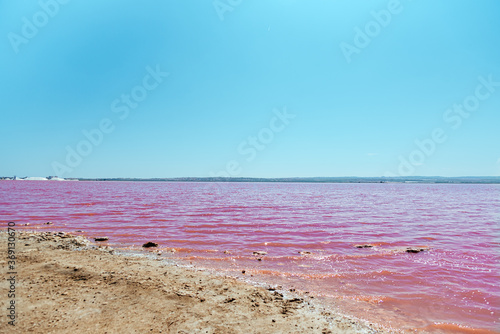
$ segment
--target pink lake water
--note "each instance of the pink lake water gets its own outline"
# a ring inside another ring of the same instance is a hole
[[[315,297],[319,302],[347,314],[395,329],[453,333],[500,333],[500,185],[424,184],[324,184],[296,183],[223,183],[107,182],[0,181],[0,220],[6,229],[7,221],[14,221],[18,227],[28,222],[28,229],[67,231],[83,230],[87,237],[108,236],[110,246],[141,250],[141,245],[148,241],[158,242],[166,258],[189,262],[198,267],[217,271],[256,283],[263,282],[276,285]],[[408,254],[405,247],[430,247],[429,251]],[[356,244],[372,244],[372,248],[355,248]],[[268,255],[254,256],[253,251],[265,251]],[[43,225],[50,220],[55,225]]]

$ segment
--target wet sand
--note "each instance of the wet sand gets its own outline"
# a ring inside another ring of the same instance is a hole
[[[317,305],[309,297],[262,287],[256,287],[233,278],[221,276],[171,263],[155,253],[143,251],[150,256],[140,256],[96,245],[82,237],[63,233],[16,231],[16,272],[15,293],[16,317],[14,327],[8,324],[7,312],[9,285],[4,278],[0,287],[3,314],[0,318],[0,327],[12,332],[25,333],[81,333],[86,332],[105,333],[389,333],[390,331],[365,322],[328,311]],[[9,277],[6,256],[2,256],[0,262],[2,277]],[[7,252],[7,233],[3,229],[0,234],[0,248]]]

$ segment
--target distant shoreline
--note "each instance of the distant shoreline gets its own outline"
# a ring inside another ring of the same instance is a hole
[[[492,177],[316,177],[304,178],[300,177],[294,178],[271,178],[223,177],[196,177],[174,178],[75,178],[80,181],[121,181],[144,182],[227,182],[225,183],[240,182],[267,183],[425,183],[429,184],[433,183],[446,184],[500,184],[500,177],[490,176]]]
[[[500,184],[500,176],[476,176],[454,177],[442,177],[438,176],[432,177],[416,176],[414,177],[304,177],[282,178],[263,178],[241,177],[190,177],[168,178],[67,178],[63,181],[113,181],[142,182],[195,182],[218,183],[236,183],[240,182],[259,183],[410,183],[433,184]],[[0,180],[13,180],[9,177],[0,177]],[[27,181],[23,179],[17,179],[20,181]],[[37,179],[26,179],[30,181]]]

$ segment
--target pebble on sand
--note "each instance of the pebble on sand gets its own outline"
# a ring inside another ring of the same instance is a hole
[[[143,243],[142,247],[147,248],[154,247],[158,247],[158,244],[153,242],[148,242],[144,244]]]
[[[93,239],[96,241],[106,241],[110,239],[107,237],[97,237]]]

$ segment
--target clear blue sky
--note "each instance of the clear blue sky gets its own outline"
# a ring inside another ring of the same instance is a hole
[[[500,175],[500,2],[495,0],[471,1],[346,1],[237,0],[205,1],[69,1],[63,4],[55,0],[29,1],[0,0],[0,176],[127,177],[170,177],[224,175],[260,177],[422,175],[462,176],[467,175]],[[94,131],[93,143],[82,133],[100,128],[101,136]],[[448,109],[468,102],[469,112]],[[275,117],[285,112],[296,117],[282,120]],[[421,140],[428,145],[421,149],[414,141]],[[128,104],[122,95],[132,95]]]

